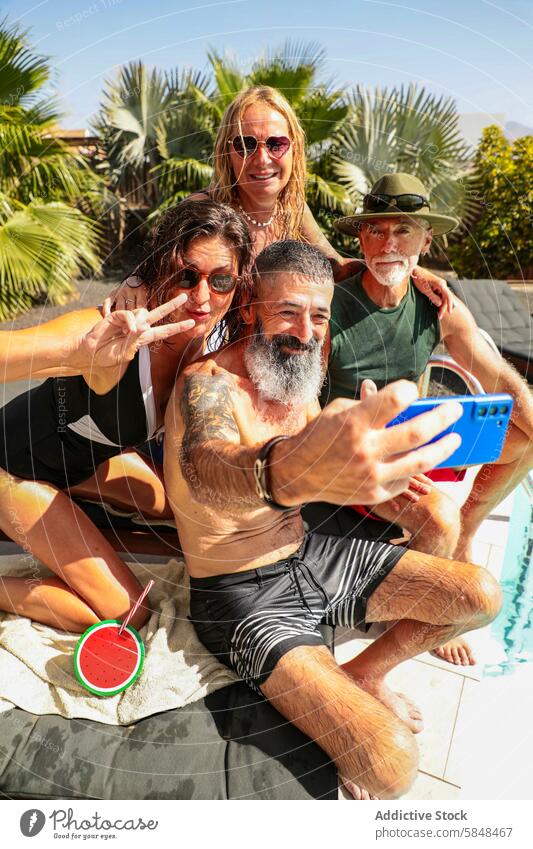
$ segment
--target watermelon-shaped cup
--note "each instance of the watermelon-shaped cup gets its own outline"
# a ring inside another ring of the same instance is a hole
[[[78,681],[93,694],[101,696],[112,696],[121,692],[131,685],[141,673],[145,654],[143,642],[139,634],[129,623],[153,586],[155,581],[150,580],[122,623],[115,619],[104,620],[88,628],[78,641],[74,656],[74,669]]]
[[[118,635],[123,623],[114,619],[102,621],[88,628],[78,641],[74,656],[74,668],[77,679],[90,692],[99,696],[113,696],[125,690],[137,679],[142,670],[145,654],[143,642],[138,632],[131,626],[127,625]]]

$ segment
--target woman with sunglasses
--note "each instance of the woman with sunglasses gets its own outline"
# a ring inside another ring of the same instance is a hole
[[[206,336],[224,320],[229,337],[234,331],[235,318],[229,310],[234,294],[247,286],[252,262],[248,233],[244,219],[230,207],[206,199],[200,202],[186,201],[167,212],[159,221],[140,268],[148,293],[148,309],[133,310],[117,318],[116,365],[111,365],[99,346],[96,360],[73,375],[53,377],[14,399],[0,411],[0,529],[54,572],[54,576],[36,580],[13,577],[0,578],[0,608],[67,631],[81,632],[100,619],[124,617],[141,590],[136,578],[72,498],[97,496],[119,507],[136,502],[148,515],[172,514],[166,503],[161,481],[140,456],[126,451],[154,435],[163,423],[166,404],[179,371],[202,352]],[[96,308],[66,314],[53,322],[53,332],[65,338],[87,333],[101,317]],[[155,343],[148,345],[153,323],[165,318],[171,323],[166,333],[155,334]],[[139,628],[147,618],[147,609],[139,608],[132,623]],[[123,345],[124,329],[130,331]]]
[[[240,93],[226,109],[214,147],[214,174],[212,184],[204,191],[191,195],[191,199],[203,199],[207,196],[232,206],[244,215],[251,237],[255,257],[267,245],[282,239],[301,239],[319,248],[329,259],[333,267],[335,280],[339,282],[359,272],[364,266],[361,260],[342,257],[331,245],[318,225],[305,201],[306,162],[304,133],[294,111],[280,91],[267,86],[254,86]],[[451,297],[445,281],[425,269],[417,268],[412,275],[417,287],[444,311],[452,308]],[[104,312],[108,313],[114,300],[116,308],[127,308],[129,303],[144,306],[146,295],[141,275],[128,279],[104,305]]]

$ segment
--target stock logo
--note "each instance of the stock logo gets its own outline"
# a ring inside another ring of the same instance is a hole
[[[38,809],[30,809],[23,813],[20,819],[20,830],[25,837],[33,837],[40,833],[46,821],[45,813]]]

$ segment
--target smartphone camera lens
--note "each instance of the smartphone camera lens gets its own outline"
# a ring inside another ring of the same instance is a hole
[[[487,407],[482,407],[481,405],[478,409],[478,413],[479,417],[485,417],[487,413]]]
[[[504,415],[508,413],[508,406],[505,405],[500,408],[500,412],[503,416]]]
[[[498,413],[498,409],[496,405],[495,407],[494,405],[489,408],[489,416],[494,416]]]

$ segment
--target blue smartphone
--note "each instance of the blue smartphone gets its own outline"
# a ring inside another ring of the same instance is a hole
[[[469,396],[449,396],[421,398],[414,402],[385,426],[391,427],[409,420],[442,404],[451,401],[459,402],[463,408],[463,416],[457,421],[429,442],[435,442],[446,434],[454,432],[459,434],[462,440],[461,444],[451,456],[439,464],[435,468],[458,468],[495,462],[500,456],[507,431],[513,406],[513,398],[508,394],[484,394]]]

